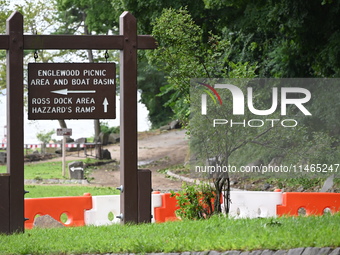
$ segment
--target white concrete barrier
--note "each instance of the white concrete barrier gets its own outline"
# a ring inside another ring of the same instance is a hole
[[[229,216],[236,218],[246,218],[269,217],[277,217],[277,205],[282,204],[282,193],[280,192],[247,191],[230,191],[230,200],[231,198]],[[120,219],[115,217],[120,215],[120,195],[107,195],[105,196],[92,196],[92,209],[84,212],[85,214],[85,225],[94,225],[96,226],[120,223]],[[152,215],[154,215],[154,208],[162,206],[162,193],[157,194],[152,194]],[[152,217],[152,222],[155,222],[154,217]]]
[[[110,225],[116,223],[120,223],[120,219],[115,217],[120,214],[120,195],[106,195],[104,196],[92,196],[92,209],[84,212],[85,214],[85,225],[95,225],[93,226]]]
[[[105,225],[109,225],[117,223],[120,223],[120,219],[115,217],[120,215],[120,195],[106,195],[104,196],[92,196],[92,209],[84,212],[85,216],[85,225],[92,225],[96,226]],[[162,206],[162,194],[152,194],[152,206],[151,210],[152,216],[154,215],[154,208]],[[156,222],[155,221],[153,216],[152,218],[152,222]]]
[[[274,192],[252,191],[230,191],[230,207],[229,216],[236,218],[247,218],[270,217],[277,217],[276,211],[277,205],[282,204],[282,192]]]
[[[151,204],[152,208],[151,209],[152,217],[151,222],[154,223],[155,221],[154,213],[154,209],[157,207],[161,207],[162,205],[162,194],[160,193],[155,193],[157,194],[152,194],[152,199]]]

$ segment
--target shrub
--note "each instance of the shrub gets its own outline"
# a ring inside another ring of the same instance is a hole
[[[176,215],[182,219],[189,219],[193,220],[209,218],[214,212],[213,207],[215,194],[215,190],[207,183],[194,184],[190,185],[186,183],[183,183],[182,190],[178,192],[171,191],[171,197],[176,197],[179,208],[176,212]]]

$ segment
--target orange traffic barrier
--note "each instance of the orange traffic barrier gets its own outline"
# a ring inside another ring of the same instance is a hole
[[[288,215],[292,216],[303,215],[321,215],[327,212],[334,213],[340,211],[340,193],[314,193],[308,192],[304,193],[296,192],[288,192],[283,194],[282,205],[277,205],[277,215],[279,216]]]
[[[84,196],[74,197],[63,197],[41,198],[31,198],[25,199],[24,203],[24,207],[25,211],[24,214],[26,219],[25,224],[25,228],[30,229],[33,227],[33,223],[35,218],[39,216],[45,215],[49,215],[66,226],[85,226],[84,217],[84,211],[92,209],[92,197],[90,193],[85,193]]]
[[[162,222],[178,220],[178,219],[175,214],[175,211],[180,208],[179,207],[177,204],[177,200],[176,197],[171,197],[171,193],[166,193],[162,194],[162,205],[161,207],[157,207],[154,209],[154,213],[155,221],[158,222]]]

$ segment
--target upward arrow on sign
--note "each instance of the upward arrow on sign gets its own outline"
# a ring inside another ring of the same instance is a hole
[[[91,93],[96,93],[96,91],[94,90],[74,90],[63,89],[59,90],[51,91],[51,93],[62,94],[60,95],[76,94]]]
[[[107,99],[106,96],[103,102],[104,110],[105,114],[107,111],[107,107],[109,104]]]

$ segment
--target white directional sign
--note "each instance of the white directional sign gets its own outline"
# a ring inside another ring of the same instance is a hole
[[[70,170],[73,171],[73,172],[79,170],[77,171],[81,170],[82,172],[83,168],[84,167],[70,167]]]
[[[71,136],[72,134],[72,129],[66,128],[58,128],[57,131],[57,136]]]
[[[114,63],[30,63],[28,66],[28,119],[115,119],[116,115],[116,67]]]

